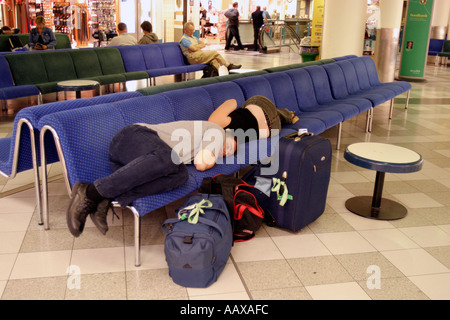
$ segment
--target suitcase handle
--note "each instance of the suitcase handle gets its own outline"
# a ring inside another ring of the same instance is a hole
[[[289,134],[285,136],[284,137],[284,138],[291,139],[295,140],[296,142],[300,141],[302,141],[300,140],[306,136],[314,136],[314,133],[309,132],[303,133],[300,136],[296,131],[295,133]]]

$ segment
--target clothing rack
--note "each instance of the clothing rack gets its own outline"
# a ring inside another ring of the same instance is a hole
[[[76,3],[78,4],[73,5],[72,8],[74,16],[73,27],[73,32],[75,40],[78,48],[83,47],[88,47],[89,39],[89,23],[88,25],[89,17],[88,8],[86,4]]]

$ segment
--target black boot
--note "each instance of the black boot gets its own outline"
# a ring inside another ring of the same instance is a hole
[[[103,235],[107,235],[106,234],[109,229],[107,223],[107,215],[108,211],[111,206],[111,200],[107,199],[104,199],[103,201],[98,204],[97,209],[95,212],[91,213],[90,217],[94,224]]]
[[[96,211],[98,204],[94,201],[90,200],[86,195],[86,189],[89,184],[85,183],[76,183],[73,188],[72,193],[72,199],[68,208],[67,213],[67,222],[69,230],[73,236],[78,237],[80,236],[84,229],[86,220],[88,215]]]

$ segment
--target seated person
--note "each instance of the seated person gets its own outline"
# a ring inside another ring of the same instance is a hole
[[[218,71],[221,66],[225,66],[228,70],[237,69],[241,68],[241,65],[236,65],[229,63],[216,51],[204,51],[201,49],[205,48],[205,43],[199,40],[195,37],[193,35],[195,28],[194,24],[191,22],[187,22],[184,26],[184,34],[180,42],[180,46],[183,53],[187,59],[190,64],[209,64],[213,66]]]
[[[132,45],[136,45],[137,43],[136,39],[128,33],[126,24],[121,22],[117,26],[117,30],[118,36],[113,38],[109,43],[109,46],[119,46]]]
[[[45,26],[45,20],[43,16],[37,16],[35,20],[36,27],[31,30],[28,44],[31,50],[40,50],[55,49],[56,43],[57,42],[55,36],[51,28]]]
[[[149,21],[144,21],[141,25],[141,29],[143,30],[144,36],[139,40],[138,44],[149,44],[158,43],[158,37],[154,32],[153,34],[152,25]]]

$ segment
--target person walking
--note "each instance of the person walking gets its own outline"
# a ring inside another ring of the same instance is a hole
[[[230,50],[231,43],[234,37],[235,38],[236,38],[239,50],[245,50],[241,42],[239,31],[239,19],[238,2],[234,2],[231,9],[230,9],[225,12],[225,16],[230,20],[228,20],[227,39],[226,43],[225,48],[226,51]]]

